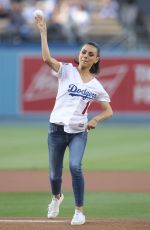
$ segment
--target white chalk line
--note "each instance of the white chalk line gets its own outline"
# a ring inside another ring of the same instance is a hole
[[[2,219],[1,218],[0,223],[65,223],[69,221],[67,220],[26,220],[22,219],[18,220],[6,219]]]
[[[71,221],[67,220],[46,220],[38,219],[36,220],[32,219],[34,220],[28,219],[0,219],[0,223],[68,223]],[[140,223],[144,221],[145,222],[149,224],[150,224],[150,220],[140,220],[140,221],[135,219],[135,220],[124,219],[120,219],[120,221],[118,222],[118,220],[114,219],[94,219],[93,221],[93,219],[86,222],[99,223],[107,222],[108,223],[124,223],[124,221],[132,222],[136,221],[137,223],[140,222]]]

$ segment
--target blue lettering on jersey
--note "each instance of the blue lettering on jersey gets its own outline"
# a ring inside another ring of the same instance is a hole
[[[68,88],[69,95],[74,96],[79,96],[83,98],[83,100],[88,99],[86,98],[91,99],[92,99],[96,98],[96,94],[91,92],[86,89],[81,89],[76,86],[77,85],[71,84],[69,86],[69,90]]]

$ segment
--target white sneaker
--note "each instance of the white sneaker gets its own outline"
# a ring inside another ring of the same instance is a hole
[[[64,197],[63,193],[60,198],[59,197],[59,201],[57,198],[52,198],[52,200],[50,204],[48,206],[48,216],[47,214],[48,218],[54,218],[58,216],[59,212],[59,207],[62,202],[64,198]]]
[[[77,210],[75,210],[75,213],[71,222],[71,225],[81,225],[85,223],[85,217],[83,213]]]

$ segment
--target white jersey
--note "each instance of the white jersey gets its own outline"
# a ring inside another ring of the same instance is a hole
[[[64,125],[64,131],[68,133],[75,133],[82,132],[86,130],[88,120],[87,117],[87,112],[88,108],[92,101],[106,101],[110,102],[109,96],[99,81],[95,78],[86,83],[83,82],[81,77],[76,67],[75,67],[70,63],[60,63],[60,68],[57,75],[58,79],[58,90],[55,105],[52,112],[50,116],[50,122],[57,124]]]

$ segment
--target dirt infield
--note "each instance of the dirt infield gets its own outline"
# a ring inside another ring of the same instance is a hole
[[[0,217],[0,230],[75,230],[116,230],[150,230],[150,220],[141,220],[119,219],[88,219],[84,225],[80,226],[71,226],[70,223],[71,220],[63,218],[57,218],[54,220],[49,220],[46,218],[14,218]],[[150,172],[89,172],[84,172],[85,180],[85,187],[86,191],[109,192],[150,192]],[[0,171],[0,192],[46,192],[50,191],[49,185],[48,172],[42,171]],[[64,171],[63,178],[63,191],[72,191],[70,174]]]
[[[84,172],[85,180],[85,187],[86,191],[109,192],[150,192],[150,172]],[[49,185],[48,172],[42,171],[0,171],[0,192],[46,192],[50,191]],[[71,185],[71,180],[69,172],[63,172],[63,188],[62,190],[67,192],[72,190]]]
[[[70,220],[66,219],[57,219],[54,221],[49,220],[42,218],[23,219],[17,218],[18,219],[10,218],[8,219],[4,218],[0,218],[0,230],[74,230],[72,229],[81,230],[149,230],[150,228],[150,221],[146,220],[140,220],[114,219],[96,219],[88,220],[84,225],[80,226],[71,226],[70,224]]]

